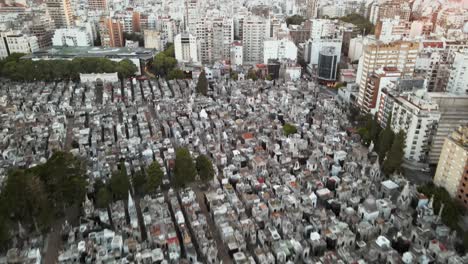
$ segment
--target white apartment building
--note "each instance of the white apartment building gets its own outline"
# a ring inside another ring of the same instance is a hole
[[[231,65],[242,66],[243,62],[243,50],[242,43],[238,41],[234,41],[236,42],[233,42],[230,48],[230,55]]]
[[[233,19],[218,17],[214,18],[208,17],[198,20],[197,25],[196,36],[199,48],[198,52],[200,59],[203,63],[210,64],[214,63],[215,61],[228,60],[230,56],[230,46],[234,38]]]
[[[64,28],[60,29],[56,29],[54,35],[52,39],[52,46],[65,46],[76,47],[91,46],[93,45],[91,36],[90,36],[85,28]]]
[[[364,39],[366,39],[362,36],[357,36],[359,37],[353,38],[350,41],[348,53],[348,57],[351,61],[351,62],[359,60],[362,55],[364,46]]]
[[[402,40],[409,36],[411,27],[411,23],[406,21],[401,21],[398,16],[394,18],[386,18],[377,23],[376,30],[375,36],[376,34],[377,39],[385,43],[388,43],[393,41]]]
[[[413,94],[408,94],[396,97],[393,106],[391,127],[394,132],[397,133],[402,130],[406,133],[406,137],[404,153],[404,158],[411,161],[420,162],[426,162],[430,148],[430,143],[441,115],[438,109],[438,105],[433,102],[425,100]]]
[[[450,75],[447,86],[447,92],[460,95],[460,94],[464,94],[464,95],[468,94],[468,50],[463,51],[465,52],[460,52],[456,53],[455,58],[450,71]]]
[[[333,38],[337,38],[340,33],[335,22],[333,20],[325,19],[312,19],[311,22],[311,33],[310,35],[311,39]]]
[[[156,29],[161,32],[161,37],[164,45],[166,45],[166,43],[173,43],[174,41],[174,36],[178,34],[179,32],[176,26],[175,21],[171,18],[165,18],[167,17],[158,19]]]
[[[39,50],[38,40],[36,36],[28,36],[23,34],[18,31],[9,31],[5,32],[0,32],[0,60],[14,53],[23,53],[28,54]]]
[[[265,39],[269,36],[269,24],[268,20],[260,17],[254,16],[249,16],[244,19],[243,24],[243,50],[244,54],[243,59],[245,64],[254,64],[258,63],[263,62],[263,43]]]
[[[298,49],[296,45],[290,40],[286,39],[280,40],[272,40],[264,41],[263,59],[263,63],[267,64],[270,59],[284,60],[293,61],[297,61],[297,55]]]
[[[368,92],[368,87],[369,77],[378,69],[386,67],[391,67],[396,69],[401,72],[402,76],[413,76],[415,67],[415,63],[418,53],[418,43],[406,41],[397,41],[386,44],[380,41],[374,40],[376,41],[369,41],[364,47],[363,56],[360,57],[358,68],[356,81],[359,85],[358,104],[361,109],[367,113],[371,110],[367,107],[368,103],[365,99]]]
[[[191,62],[195,63],[199,61],[198,57],[197,48],[197,42],[196,37],[188,33],[182,33],[175,36],[174,43],[175,57],[179,63],[182,62]]]

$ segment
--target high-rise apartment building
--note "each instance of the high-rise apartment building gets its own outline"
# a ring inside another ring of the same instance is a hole
[[[311,18],[315,18],[317,17],[318,9],[318,0],[307,0],[307,6],[306,13],[306,17],[310,19]]]
[[[373,106],[375,102],[365,95],[370,93],[368,82],[369,82],[369,77],[378,69],[386,67],[393,67],[400,71],[402,76],[412,76],[414,72],[416,58],[417,58],[419,44],[415,42],[403,41],[392,42],[387,44],[380,41],[373,40],[368,42],[364,47],[363,55],[359,62],[356,82],[359,84],[358,105],[365,113],[369,112]]]
[[[401,130],[405,132],[405,139],[404,158],[411,161],[418,162],[426,162],[429,154],[432,138],[435,133],[440,116],[440,112],[438,110],[438,105],[430,100],[426,100],[413,94],[399,95],[395,100],[393,107],[391,125],[392,130],[397,133]]]
[[[442,150],[434,179],[434,183],[439,186],[444,187],[452,197],[457,198],[464,206],[468,208],[468,125],[460,126],[456,130],[452,132],[450,136],[446,137]]]
[[[456,53],[450,72],[450,75],[447,86],[447,92],[455,94],[468,94],[468,50]]]
[[[104,11],[106,11],[108,8],[107,4],[107,0],[88,0],[88,6],[89,10]]]
[[[47,0],[46,3],[47,10],[54,23],[56,29],[60,28],[64,28],[71,27],[74,23],[72,15],[72,11],[70,1],[68,0]]]
[[[122,47],[126,44],[124,42],[123,31],[123,26],[121,22],[117,20],[109,18],[103,18],[100,22],[99,29],[100,27],[101,46],[108,47]]]
[[[407,2],[396,0],[388,1],[383,3],[379,3],[379,1],[375,1],[371,4],[368,15],[369,19],[375,26],[380,20],[388,18],[392,19],[398,17],[404,21],[409,21],[411,14],[411,8]]]
[[[269,34],[269,27],[268,22],[266,19],[256,16],[249,16],[244,19],[243,26],[243,50],[244,54],[243,58],[245,64],[252,64],[259,63],[263,61],[263,43],[265,39]]]
[[[445,138],[461,124],[468,123],[468,95],[456,95],[449,93],[435,92],[431,92],[426,95],[438,105],[441,116],[438,123],[436,132],[432,139],[428,162],[431,164],[437,164],[441,155],[441,153]]]
[[[178,62],[190,62],[195,63],[199,61],[198,57],[197,48],[197,41],[196,37],[190,34],[185,32],[185,33],[178,34],[174,39],[174,44],[175,58],[176,58]]]
[[[29,26],[30,32],[33,35],[37,37],[39,48],[41,49],[52,46],[52,38],[54,34],[54,24],[52,20],[51,20],[49,16],[36,16],[34,17],[33,17],[31,25]]]
[[[185,4],[184,23],[184,29],[194,35],[197,29],[197,22],[199,18],[199,4],[198,0],[185,0]]]

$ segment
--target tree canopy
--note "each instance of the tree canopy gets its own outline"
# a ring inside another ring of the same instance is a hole
[[[433,197],[434,201],[433,205],[434,207],[434,211],[437,215],[443,202],[444,206],[442,216],[442,221],[448,226],[453,229],[458,230],[460,226],[458,226],[461,214],[464,210],[461,204],[457,201],[451,198],[448,192],[444,188],[436,186],[431,182],[424,185],[418,187],[417,190],[422,193],[428,197]]]
[[[286,22],[287,26],[292,25],[300,25],[306,20],[301,16],[296,14],[296,15],[291,16],[287,18],[286,17]]]
[[[164,178],[164,173],[160,165],[157,161],[154,161],[148,168],[147,172],[148,176],[145,188],[146,193],[154,193],[158,187],[162,184],[163,176]]]
[[[112,199],[112,195],[111,194],[106,186],[103,186],[98,190],[96,198],[96,207],[99,208],[107,208],[107,206],[111,203]]]
[[[400,171],[401,165],[403,161],[405,142],[405,135],[404,131],[400,131],[395,137],[392,144],[390,149],[387,153],[387,157],[383,163],[383,170],[386,175],[389,175],[395,172],[396,172]]]
[[[129,181],[126,170],[125,171],[125,166],[123,162],[121,162],[119,170],[112,173],[112,176],[110,180],[110,189],[112,193],[114,200],[115,201],[127,199],[127,197],[130,185],[129,186]]]
[[[144,47],[145,46],[144,41],[144,36],[142,34],[138,33],[134,33],[124,32],[123,35],[126,40],[137,41],[140,47]]]
[[[159,77],[164,77],[168,79],[184,79],[185,75],[182,70],[177,68],[177,61],[175,57],[174,45],[170,42],[164,51],[158,53],[154,58],[151,67],[152,71]]]
[[[196,168],[201,181],[206,182],[212,180],[214,176],[215,172],[211,161],[207,156],[203,155],[199,155],[196,160]]]
[[[256,70],[250,69],[247,74],[247,79],[250,79],[254,81],[258,80],[258,77],[255,71]]]
[[[21,59],[22,54],[11,54],[11,55],[0,61],[0,75],[14,81],[44,81],[75,80],[79,80],[79,73],[110,73],[117,72],[120,78],[127,78],[134,75],[137,70],[137,66],[127,59],[117,62],[104,58],[76,58],[72,60],[42,60],[34,61],[27,59]]]
[[[289,136],[289,135],[297,133],[297,129],[294,125],[287,123],[286,122],[283,126],[283,131],[285,135],[285,136]]]
[[[67,207],[81,204],[85,198],[86,192],[86,184],[84,164],[83,161],[75,157],[71,153],[59,152],[55,152],[46,163],[27,169],[12,169],[8,174],[2,187],[0,194],[0,246],[5,245],[9,238],[12,224],[20,222],[27,231],[33,231],[42,232],[48,230],[54,219],[57,214],[63,214]]]
[[[186,148],[180,148],[176,150],[176,155],[174,173],[173,185],[176,187],[182,187],[194,181],[196,176],[197,172],[195,165],[188,149]]]
[[[353,24],[358,27],[362,31],[364,35],[373,34],[374,32],[374,25],[368,20],[365,17],[355,13],[353,13],[343,17],[338,18],[342,21]]]
[[[387,121],[385,128],[380,132],[377,143],[376,142],[377,152],[379,156],[381,164],[382,163],[391,147],[395,136],[394,133],[391,128],[391,114]]]
[[[196,88],[197,93],[202,95],[206,96],[208,92],[208,82],[207,80],[205,71],[203,70],[200,74],[200,76],[199,76]]]

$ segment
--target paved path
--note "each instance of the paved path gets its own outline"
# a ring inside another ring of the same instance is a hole
[[[77,207],[70,207],[66,209],[66,216],[56,220],[52,227],[52,228],[47,237],[46,246],[43,261],[43,263],[48,264],[53,264],[58,263],[58,259],[59,253],[62,247],[62,242],[61,233],[62,227],[66,220],[71,223],[75,226],[77,225],[77,220],[79,215],[79,211]]]
[[[197,201],[200,205],[200,209],[207,219],[208,225],[215,241],[217,246],[218,253],[218,257],[221,262],[221,263],[225,264],[234,262],[232,260],[228,253],[228,251],[225,245],[221,239],[220,235],[216,228],[215,224],[208,210],[204,201],[203,191],[198,188],[199,187],[195,187],[193,188],[196,194]]]

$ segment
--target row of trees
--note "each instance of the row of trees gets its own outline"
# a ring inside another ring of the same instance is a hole
[[[35,61],[27,59],[20,59],[25,54],[20,54],[12,54],[6,58],[0,61],[0,70],[1,76],[16,81],[44,81],[79,80],[79,73],[110,73],[117,72],[120,78],[127,78],[134,75],[137,70],[137,68],[130,60],[126,59],[119,62],[112,61],[104,58],[76,58],[72,60],[41,60]]]
[[[175,58],[174,44],[168,44],[167,48],[162,52],[158,53],[154,58],[151,68],[153,72],[156,76],[163,77],[169,80],[178,79],[184,79],[185,75],[183,71],[177,68],[177,61]]]
[[[173,184],[175,188],[183,187],[195,181],[198,174],[200,181],[205,182],[213,179],[215,172],[212,163],[210,159],[204,155],[200,155],[197,157],[195,163],[193,160],[188,149],[186,148],[179,148],[176,152],[176,156],[174,173]]]
[[[126,199],[131,188],[130,178],[133,186],[134,193],[140,197],[149,194],[154,194],[162,184],[164,173],[159,163],[155,160],[148,168],[145,172],[141,171],[135,172],[132,176],[128,176],[123,162],[119,165],[119,169],[113,173],[108,184],[105,184],[100,181],[96,182],[94,187],[95,193],[95,203],[98,208],[106,208],[111,202]],[[214,178],[214,169],[209,158],[200,154],[194,162],[187,148],[179,148],[176,152],[175,168],[172,183],[173,187],[178,188],[183,187],[195,181],[197,174],[201,181],[205,182]]]
[[[85,165],[83,161],[73,156],[72,154],[63,152],[55,152],[45,164],[39,165],[29,169],[14,169],[9,172],[0,193],[0,246],[5,247],[9,241],[13,230],[20,222],[26,232],[34,232],[41,233],[48,230],[56,217],[64,214],[67,207],[79,205],[83,202],[86,192]]]
[[[401,170],[401,165],[403,161],[404,152],[406,136],[404,131],[399,131],[396,135],[391,128],[391,115],[388,119],[384,130],[382,129],[377,119],[377,115],[367,115],[362,118],[365,120],[365,125],[357,130],[364,144],[368,147],[373,142],[374,146],[374,150],[378,153],[380,161],[383,166],[382,168],[384,173],[388,175]]]
[[[113,173],[107,186],[100,181],[96,182],[94,188],[96,193],[95,200],[97,208],[106,208],[113,201],[123,200],[127,199],[128,193],[130,189],[130,177],[128,176],[123,162],[119,164],[119,169]],[[155,194],[159,186],[161,186],[164,174],[159,163],[155,160],[148,168],[146,174],[142,171],[135,172],[131,177],[135,194],[141,197],[147,194]]]

